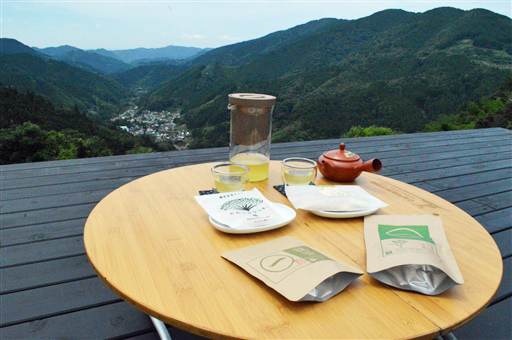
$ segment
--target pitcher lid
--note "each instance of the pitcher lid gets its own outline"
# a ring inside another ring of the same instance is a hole
[[[228,95],[228,100],[230,104],[243,106],[260,107],[270,107],[276,104],[276,97],[271,95],[251,93],[234,93]]]
[[[339,150],[332,150],[324,152],[323,155],[327,158],[332,159],[338,161],[356,161],[360,159],[360,156],[350,151],[346,150],[345,149],[345,144],[340,142],[340,146]]]

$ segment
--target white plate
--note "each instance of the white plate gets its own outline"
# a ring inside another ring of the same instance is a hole
[[[344,212],[332,211],[316,211],[310,210],[310,212],[316,215],[329,218],[350,218],[364,216],[372,214],[378,210],[380,209],[378,208],[371,208],[371,209],[355,211]]]
[[[214,218],[209,217],[210,223],[217,229],[223,232],[235,234],[240,234],[261,232],[278,228],[283,226],[291,222],[296,216],[296,212],[291,208],[285,205],[277,203],[273,203],[275,210],[281,217],[281,221],[273,224],[256,227],[252,228],[238,229],[232,228],[213,219]]]

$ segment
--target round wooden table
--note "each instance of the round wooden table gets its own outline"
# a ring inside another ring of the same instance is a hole
[[[463,285],[454,287],[437,296],[429,296],[388,287],[365,274],[336,296],[323,303],[291,302],[235,265],[220,257],[222,253],[287,235],[303,241],[341,261],[366,270],[366,260],[362,217],[347,219],[328,219],[300,210],[290,224],[275,230],[252,234],[225,234],[212,227],[205,212],[193,198],[199,191],[212,189],[211,164],[200,164],[167,170],[141,178],[119,188],[103,199],[91,213],[85,225],[84,242],[89,259],[100,277],[118,294],[137,308],[171,325],[199,335],[220,338],[261,338],[284,339],[323,338],[433,338],[457,328],[478,314],[490,301],[498,289],[502,274],[502,259],[494,240],[478,222],[456,206],[434,195],[407,184],[378,175],[365,173],[353,182],[390,205],[376,212],[380,214],[414,214],[437,213],[441,216],[447,238],[465,281]],[[280,184],[280,162],[271,161],[269,180],[249,184],[248,189],[256,187],[271,201],[291,205],[287,199],[271,186]],[[330,183],[319,174],[316,184]]]

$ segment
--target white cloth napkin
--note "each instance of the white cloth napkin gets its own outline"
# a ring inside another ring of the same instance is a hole
[[[322,186],[305,185],[301,186],[285,186],[286,195],[296,209],[300,209],[318,211],[346,212],[353,211],[359,211],[386,207],[388,204],[371,195],[359,186],[352,185],[336,186]]]
[[[218,222],[235,229],[246,229],[269,225],[280,222],[282,218],[273,207],[273,203],[264,197],[257,188],[250,191],[232,192],[198,196],[194,196],[195,200],[197,201],[210,217]]]

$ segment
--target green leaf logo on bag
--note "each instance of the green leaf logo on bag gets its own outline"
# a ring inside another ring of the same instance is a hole
[[[432,254],[437,256],[437,248],[430,235],[428,226],[424,225],[420,226],[402,226],[384,225],[378,224],[378,230],[381,243],[383,256],[387,256],[400,253],[408,252],[427,253]]]
[[[237,199],[231,200],[225,203],[221,206],[221,210],[225,210],[226,211],[232,209],[238,210],[249,211],[258,205],[264,202],[263,201],[263,200],[256,198],[239,198]]]

